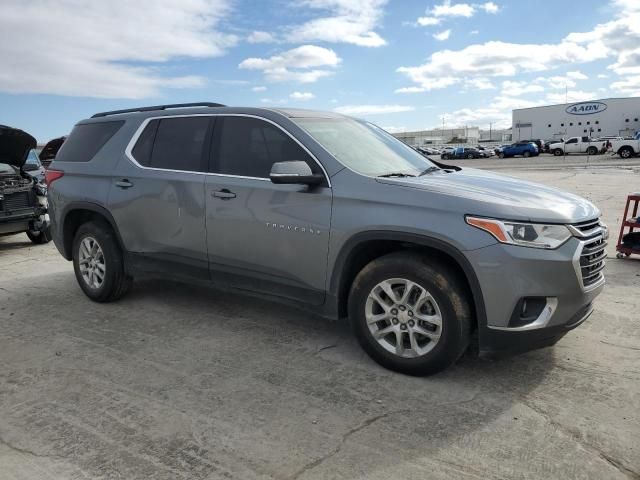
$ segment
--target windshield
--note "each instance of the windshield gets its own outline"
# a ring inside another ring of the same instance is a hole
[[[435,165],[419,153],[406,145],[382,129],[370,123],[348,118],[333,119],[319,118],[297,118],[296,122],[337,159],[348,168],[363,175],[374,176],[397,174],[417,175]]]

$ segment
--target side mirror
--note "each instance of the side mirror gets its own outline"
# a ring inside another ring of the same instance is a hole
[[[283,162],[277,162],[273,164],[270,174],[270,179],[273,184],[293,184],[318,185],[324,181],[324,176],[321,174],[314,174],[308,164],[303,161],[287,161]]]

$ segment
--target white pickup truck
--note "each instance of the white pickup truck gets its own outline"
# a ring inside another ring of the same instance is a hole
[[[556,156],[561,156],[565,154],[586,154],[593,155],[604,152],[606,149],[606,141],[596,141],[587,136],[581,137],[571,137],[561,142],[554,143],[550,144],[549,149],[550,153],[552,153]]]
[[[613,152],[618,154],[623,158],[629,158],[639,154],[640,152],[640,131],[637,131],[633,139],[610,140],[612,149]]]

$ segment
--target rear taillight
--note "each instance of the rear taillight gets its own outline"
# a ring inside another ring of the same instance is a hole
[[[45,173],[45,183],[48,187],[55,181],[64,176],[64,172],[59,170],[47,169]]]

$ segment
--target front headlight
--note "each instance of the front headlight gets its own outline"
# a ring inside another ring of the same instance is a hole
[[[489,233],[502,243],[510,244],[528,247],[548,249],[553,249],[557,248],[566,242],[572,235],[568,228],[563,225],[551,225],[517,222],[466,216],[466,222],[470,225],[485,231]]]

